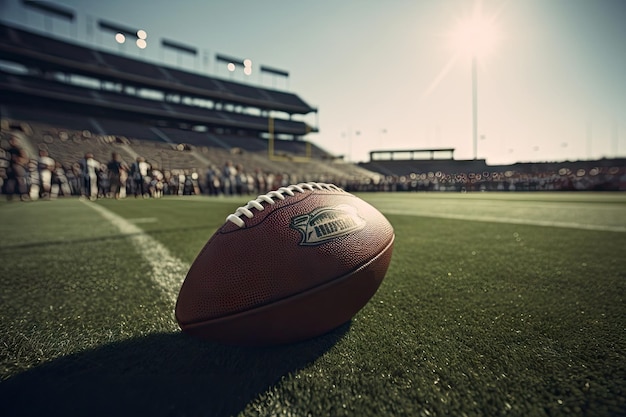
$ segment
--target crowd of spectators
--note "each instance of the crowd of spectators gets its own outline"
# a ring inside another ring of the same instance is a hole
[[[24,201],[72,196],[77,196],[92,200],[99,198],[159,198],[165,195],[249,195],[265,193],[277,188],[302,181],[315,180],[311,178],[298,178],[294,174],[265,172],[259,169],[248,171],[242,165],[227,161],[222,166],[210,165],[204,172],[200,169],[177,169],[165,170],[151,164],[143,157],[139,156],[131,163],[125,163],[118,152],[112,152],[110,160],[105,162],[96,160],[91,152],[85,153],[84,157],[72,164],[64,165],[56,160],[44,149],[39,150],[39,159],[31,159],[16,137],[12,136],[8,141],[8,145],[0,155],[0,190],[9,200],[18,199]],[[333,178],[318,178],[322,181],[331,181]]]
[[[365,177],[343,176],[329,176],[300,178],[292,173],[267,172],[259,169],[248,170],[240,164],[226,160],[222,166],[212,165],[204,169],[176,169],[166,170],[151,164],[139,155],[132,163],[124,162],[119,153],[112,151],[109,161],[97,161],[92,153],[86,152],[83,158],[71,164],[62,164],[44,148],[39,148],[37,159],[31,158],[16,136],[10,136],[0,154],[0,190],[9,200],[18,199],[24,201],[72,196],[93,200],[100,198],[158,198],[164,195],[252,195],[263,194],[282,186],[305,181],[332,182],[349,191],[386,191],[390,192],[431,191],[579,191],[586,190],[607,191],[626,190],[626,167],[597,167],[589,169],[577,169],[561,168],[557,171],[548,170],[531,173],[526,173],[511,170],[500,172],[462,173],[431,172],[397,176],[374,175]]]
[[[578,168],[579,169],[562,168],[531,173],[509,170],[501,172],[462,173],[450,173],[442,172],[414,173],[404,176],[384,176],[343,184],[344,188],[354,191],[388,191],[392,192],[409,191],[448,191],[457,192],[480,191],[626,191],[626,166],[614,166],[610,167],[594,167],[590,169]]]

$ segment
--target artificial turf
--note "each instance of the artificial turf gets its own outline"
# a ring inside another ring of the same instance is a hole
[[[626,232],[626,197],[622,194],[482,194],[368,194],[360,195],[385,213],[397,232],[392,263],[380,290],[352,321],[322,337],[292,345],[258,349],[231,347],[193,340],[180,333],[173,317],[173,303],[152,280],[150,264],[129,235],[123,234],[88,205],[98,204],[135,224],[187,266],[211,234],[245,198],[207,198],[82,202],[75,199],[27,203],[0,203],[0,272],[2,287],[0,310],[0,405],[3,415],[161,415],[166,416],[279,415],[310,416],[461,415],[626,415]]]

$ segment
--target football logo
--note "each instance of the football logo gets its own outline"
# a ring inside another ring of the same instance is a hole
[[[302,215],[292,218],[290,227],[297,230],[301,233],[301,240],[299,244],[303,246],[315,246],[349,234],[362,229],[365,227],[365,220],[358,215],[356,208],[346,204],[336,206],[317,208],[308,214]]]

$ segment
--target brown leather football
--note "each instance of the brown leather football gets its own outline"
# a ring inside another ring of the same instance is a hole
[[[249,202],[227,217],[225,224],[211,237],[193,263],[180,290],[176,306],[176,317],[182,330],[191,335],[222,343],[241,345],[273,345],[299,341],[323,334],[350,320],[368,301],[378,289],[390,263],[394,238],[393,227],[379,211],[361,199],[332,184],[306,183],[280,188]]]

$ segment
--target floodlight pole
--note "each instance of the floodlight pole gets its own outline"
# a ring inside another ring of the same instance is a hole
[[[478,112],[477,99],[477,58],[475,54],[472,57],[472,96],[473,130],[473,150],[474,160],[477,160],[477,149],[478,137],[477,116]]]

